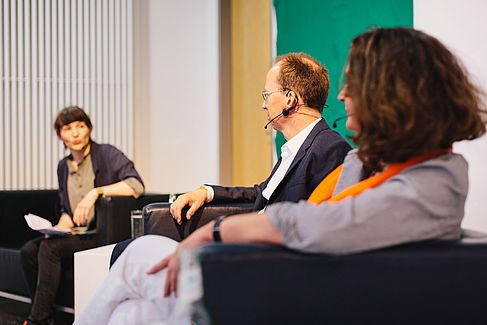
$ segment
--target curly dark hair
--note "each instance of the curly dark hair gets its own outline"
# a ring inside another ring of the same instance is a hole
[[[304,53],[287,53],[289,54],[279,56],[275,59],[275,63],[280,65],[280,71],[278,77],[278,81],[283,88],[295,91],[302,99],[305,105],[311,108],[317,109],[321,113],[326,103],[330,86],[328,71],[321,63],[309,55]]]
[[[420,31],[403,27],[395,28],[379,28],[357,36],[351,43],[346,74],[346,95],[353,99],[355,110],[354,114],[358,124],[358,132],[351,138],[359,146],[358,154],[363,163],[374,170],[381,170],[385,164],[405,161],[412,157],[436,149],[450,148],[455,141],[478,138],[485,133],[485,108],[482,103],[480,90],[472,84],[464,68],[458,60],[439,40]]]
[[[58,114],[55,120],[54,124],[54,128],[58,137],[60,137],[60,131],[63,126],[71,123],[76,121],[80,121],[84,122],[91,132],[93,128],[90,118],[84,111],[83,109],[77,106],[70,106],[62,109]]]

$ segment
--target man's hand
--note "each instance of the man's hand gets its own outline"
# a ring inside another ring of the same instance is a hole
[[[194,213],[205,203],[207,196],[207,191],[203,189],[197,189],[197,190],[185,194],[180,196],[171,204],[170,208],[170,212],[174,219],[181,225],[182,219],[181,213],[183,208],[187,205],[191,206],[186,215],[186,219],[190,220]]]
[[[95,189],[91,189],[85,196],[78,204],[73,214],[73,219],[74,223],[78,226],[85,225],[87,221],[89,212],[91,208],[92,208],[99,196]]]

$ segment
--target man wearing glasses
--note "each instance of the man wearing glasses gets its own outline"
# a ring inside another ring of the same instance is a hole
[[[282,201],[297,201],[307,199],[316,186],[332,171],[343,162],[345,156],[352,147],[336,132],[331,130],[321,115],[329,92],[329,79],[327,69],[309,55],[302,53],[290,53],[276,58],[275,63],[268,73],[266,79],[262,108],[267,111],[269,124],[276,130],[282,132],[287,142],[281,148],[282,155],[269,176],[265,181],[252,187],[226,187],[214,185],[205,185],[194,191],[180,196],[171,206],[170,210],[174,219],[181,223],[181,211],[187,205],[191,206],[185,218],[190,219],[193,215],[205,202],[245,203],[254,202],[254,211],[263,211],[267,205]],[[200,220],[201,226],[209,220]]]

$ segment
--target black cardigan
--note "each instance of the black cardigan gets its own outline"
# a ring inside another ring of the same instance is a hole
[[[134,166],[133,162],[126,157],[122,152],[113,146],[108,144],[101,144],[91,141],[90,151],[93,170],[95,176],[94,187],[98,187],[113,184],[128,178],[135,177],[143,186],[143,181]],[[67,213],[72,219],[72,207],[70,206],[67,189],[68,168],[67,163],[67,159],[72,159],[72,155],[68,155],[59,162],[57,172],[58,176],[59,188],[60,214]]]

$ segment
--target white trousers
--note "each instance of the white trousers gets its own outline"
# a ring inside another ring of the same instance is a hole
[[[166,237],[150,235],[139,238],[130,244],[112,267],[109,273],[87,305],[76,319],[73,325],[78,325],[147,324],[160,320],[169,319],[175,303],[175,298],[173,294],[167,298],[163,298],[163,292],[167,269],[152,275],[145,274],[149,269],[165,257],[174,252],[179,243]]]

